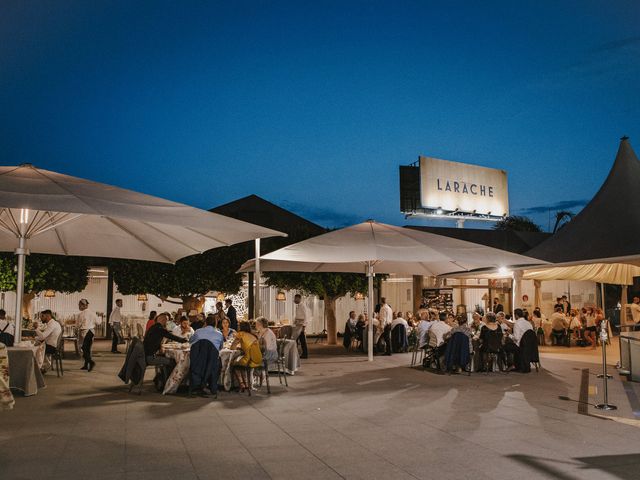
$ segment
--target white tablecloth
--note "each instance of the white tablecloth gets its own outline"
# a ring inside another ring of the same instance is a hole
[[[9,372],[9,362],[7,348],[3,343],[0,343],[0,410],[9,410],[13,408],[15,401],[10,389]]]
[[[232,350],[224,348],[219,352],[220,364],[220,372],[218,382],[219,385],[223,386],[224,390],[229,391],[232,387],[236,385],[236,382],[232,372],[232,364],[235,359],[242,356],[242,351],[238,350]]]
[[[173,359],[176,361],[176,365],[171,374],[164,387],[163,394],[171,394],[176,393],[178,388],[189,375],[190,365],[190,353],[188,349],[175,348],[165,348],[165,356]]]
[[[45,384],[43,376],[37,363],[37,356],[39,348],[34,346],[28,347],[15,346],[13,347],[7,347],[9,370],[10,387],[24,392],[25,396],[36,395],[39,388],[44,388]],[[44,352],[44,346],[42,346],[42,352]]]

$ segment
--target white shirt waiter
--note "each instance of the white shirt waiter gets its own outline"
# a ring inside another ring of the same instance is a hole
[[[387,325],[391,325],[393,318],[393,312],[391,307],[385,302],[381,306],[379,316],[380,323],[380,327],[384,329]]]
[[[309,316],[310,316],[308,308],[301,302],[296,305],[295,314],[295,320],[294,322],[296,326],[304,326],[304,327],[308,326]]]
[[[116,305],[113,309],[109,317],[108,323],[112,325],[116,323],[120,324],[122,320],[122,316],[120,306]]]
[[[95,333],[95,326],[100,324],[103,322],[94,313],[87,309],[78,313],[77,318],[77,327],[79,331],[84,332],[91,331]]]

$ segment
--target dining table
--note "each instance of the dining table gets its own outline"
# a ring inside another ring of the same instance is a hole
[[[166,382],[163,391],[164,395],[176,393],[180,385],[187,381],[188,379],[190,368],[190,343],[185,343],[169,342],[163,345],[163,351],[165,356],[172,359],[177,363]]]
[[[8,354],[6,345],[0,342],[0,410],[11,410],[15,404],[15,400],[11,391],[9,382]]]
[[[176,365],[165,384],[162,394],[175,394],[180,386],[189,380],[190,364],[190,345],[173,342],[166,342],[162,348],[165,356],[174,360]],[[218,381],[218,385],[228,392],[238,385],[233,373],[233,364],[236,359],[242,356],[242,350],[231,349],[232,341],[226,341],[219,353],[220,367]],[[277,339],[279,348],[284,343],[283,350],[285,373],[293,376],[300,366],[300,358],[296,342],[290,339]],[[268,365],[269,372],[277,372],[277,364],[273,362]]]
[[[45,343],[36,345],[30,341],[22,341],[17,343],[12,347],[7,347],[9,376],[9,384],[11,389],[15,389],[23,392],[25,396],[31,396],[37,394],[39,389],[44,388],[46,385],[41,369],[44,362],[45,350]]]

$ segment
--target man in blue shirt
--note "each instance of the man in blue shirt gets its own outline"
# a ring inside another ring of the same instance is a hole
[[[219,352],[222,348],[223,343],[224,341],[222,333],[214,327],[215,323],[215,318],[210,316],[206,320],[206,326],[197,330],[195,330],[194,334],[190,337],[189,342],[191,345],[200,340],[206,340],[210,341]]]

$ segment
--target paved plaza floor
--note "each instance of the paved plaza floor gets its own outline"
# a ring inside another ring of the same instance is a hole
[[[597,379],[599,353],[580,349],[544,348],[541,373],[507,374],[439,375],[409,367],[410,353],[376,358],[371,364],[361,355],[346,354],[342,348],[315,345],[299,373],[289,379],[289,389],[282,388],[272,375],[273,393],[257,392],[251,398],[235,393],[221,393],[217,400],[159,395],[148,381],[142,396],[131,395],[116,375],[124,357],[99,351],[95,372],[81,372],[79,360],[66,360],[64,378],[46,374],[47,388],[30,398],[17,396],[14,411],[0,413],[0,479],[253,479],[270,478],[331,479],[335,478],[390,479],[636,479],[640,477],[639,385],[623,382],[614,370],[609,400],[620,408],[612,415],[604,414],[589,405],[602,401],[601,380]],[[610,356],[616,362],[615,345]]]

